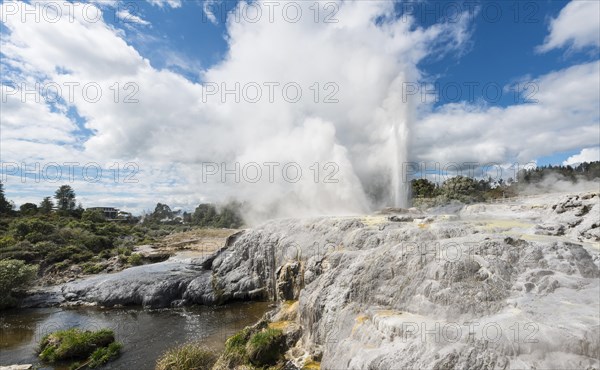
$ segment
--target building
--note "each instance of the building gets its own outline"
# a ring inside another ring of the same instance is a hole
[[[103,213],[105,218],[108,219],[114,219],[118,217],[119,211],[118,209],[111,207],[90,207],[92,208],[87,208],[87,210],[99,210]]]

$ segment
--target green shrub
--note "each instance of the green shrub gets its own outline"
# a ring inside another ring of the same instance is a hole
[[[34,233],[40,235],[47,235],[52,234],[56,230],[54,225],[36,218],[31,219],[15,220],[11,226],[13,234],[16,238],[21,240],[25,238],[30,234]]]
[[[85,210],[82,214],[81,220],[83,221],[87,221],[95,223],[102,223],[106,222],[106,220],[104,216],[104,214],[101,210],[97,209],[91,210],[93,209],[87,209],[89,210]]]
[[[28,224],[26,221],[19,221],[11,225],[12,231],[13,236],[17,239],[22,240],[30,231]]]
[[[36,243],[44,241],[48,239],[48,235],[46,234],[41,233],[37,231],[33,231],[26,235],[25,240],[35,244]]]
[[[20,241],[12,246],[4,248],[0,251],[0,259],[10,259],[21,260],[29,263],[34,261],[39,258],[39,254],[34,251],[33,245],[27,241]]]
[[[87,274],[97,274],[103,271],[105,267],[103,264],[99,263],[87,262],[82,265],[83,272]]]
[[[65,261],[59,262],[54,264],[53,267],[54,270],[57,271],[65,270],[69,268],[70,265],[71,267],[71,261],[67,260]]]
[[[216,361],[217,357],[214,351],[212,351],[197,343],[189,343],[178,347],[170,349],[161,356],[157,361],[156,370],[207,370],[211,369]]]
[[[234,368],[248,364],[249,360],[246,350],[246,345],[252,333],[250,328],[245,328],[229,338],[228,339],[225,344],[225,349],[219,360],[220,368]]]
[[[113,247],[113,243],[111,239],[105,236],[100,236],[92,235],[82,240],[83,245],[91,251],[97,253],[103,250],[109,249]]]
[[[130,256],[132,252],[133,251],[129,248],[124,247],[120,247],[118,248],[117,249],[117,254],[119,255]]]
[[[10,235],[6,235],[0,238],[0,250],[5,249],[3,248],[8,248],[16,244],[16,240],[11,236]]]
[[[441,187],[441,194],[444,198],[458,200],[465,203],[469,203],[483,200],[477,181],[469,177],[461,176],[456,176],[446,180]]]
[[[285,343],[285,338],[281,330],[277,329],[268,328],[253,335],[248,341],[246,345],[246,351],[249,359],[252,364],[258,366],[262,366],[273,365],[283,358],[283,355]]]
[[[54,332],[43,337],[39,346],[39,357],[44,361],[52,363],[59,361],[79,359],[84,359],[89,357],[98,349],[102,347],[106,347],[115,342],[114,334],[112,330],[104,329],[95,332],[89,331],[84,331],[75,328]]]
[[[52,251],[46,255],[45,260],[48,263],[54,263],[63,261],[68,259],[75,262],[81,262],[86,261],[90,259],[94,256],[91,252],[82,247],[71,245],[60,247]]]
[[[133,247],[135,243],[134,240],[136,239],[133,237],[122,237],[118,239],[115,244],[118,248],[124,248],[129,249]]]
[[[122,344],[116,342],[112,342],[106,347],[102,347],[95,350],[90,357],[90,361],[86,364],[90,368],[95,368],[100,366],[118,357],[122,348]]]
[[[91,260],[100,259],[108,259],[112,257],[116,254],[114,250],[109,249],[101,251],[97,256],[96,256]]]
[[[245,328],[228,339],[225,344],[225,350],[216,363],[215,368],[223,369],[240,368],[264,368],[275,365],[282,359],[285,351],[285,336],[281,330],[272,328],[261,329],[256,328]]]
[[[226,351],[229,350],[233,350],[238,349],[245,346],[248,341],[250,337],[251,331],[247,328],[243,329],[227,339],[226,344]]]
[[[51,241],[42,241],[37,243],[36,243],[33,249],[37,253],[41,256],[44,257],[59,248],[57,244]]]
[[[25,262],[18,260],[2,260],[0,263],[0,309],[3,308],[9,307],[15,304],[15,300],[12,296],[12,293],[20,289],[27,287],[36,277],[38,266],[25,265]]]
[[[136,253],[137,254],[132,254],[127,258],[127,262],[132,265],[135,266],[141,265],[143,263],[141,255]]]
[[[114,223],[107,223],[97,229],[97,234],[107,236],[117,235],[117,234],[121,233],[121,231],[119,227]]]
[[[84,249],[79,252],[74,254],[73,254],[70,260],[77,263],[82,262],[88,261],[95,257],[95,255],[91,252],[87,250]]]

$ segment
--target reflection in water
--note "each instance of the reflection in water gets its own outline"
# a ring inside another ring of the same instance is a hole
[[[255,323],[267,309],[268,303],[241,303],[218,307],[194,307],[154,310],[144,310],[137,308],[106,309],[92,308],[65,309],[61,308],[29,309],[0,312],[0,366],[5,365],[31,363],[40,364],[35,353],[36,345],[44,335],[54,331],[75,327],[87,330],[98,330],[102,328],[114,329],[117,340],[125,344],[120,358],[108,364],[106,368],[153,369],[156,360],[166,349],[191,340],[200,340],[204,345],[217,350],[222,349],[226,338],[246,326]]]

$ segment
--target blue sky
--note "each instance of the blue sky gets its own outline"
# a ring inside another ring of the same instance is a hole
[[[504,86],[521,79],[544,74],[573,64],[596,60],[599,52],[593,48],[573,51],[565,54],[564,49],[555,49],[543,54],[535,51],[547,35],[549,22],[556,17],[569,1],[547,0],[536,2],[514,2],[500,1],[474,2],[470,1],[446,2],[440,1],[397,3],[397,17],[413,16],[417,26],[427,27],[444,20],[457,21],[465,17],[470,19],[472,33],[467,47],[463,51],[439,57],[434,55],[421,62],[419,66],[442,86],[452,83],[478,82],[485,83],[492,82]],[[123,28],[130,43],[157,68],[170,68],[195,81],[199,81],[198,68],[207,68],[221,61],[227,51],[227,30],[224,21],[227,13],[234,9],[238,1],[228,0],[210,5],[217,17],[217,23],[211,22],[203,11],[204,0],[186,0],[179,8],[159,7],[143,1],[123,2],[116,7],[107,9],[105,18],[112,26]],[[130,20],[119,19],[114,13],[125,9],[151,23],[151,26],[136,28],[122,26]],[[498,103],[504,105],[514,104],[514,94],[505,92]],[[171,59],[174,54],[183,63],[188,63],[191,70],[175,64]],[[455,100],[453,94],[440,95],[440,104]],[[491,89],[485,99],[494,100],[495,93]],[[483,96],[480,86],[475,88],[476,95]],[[461,96],[468,100],[467,87]],[[456,14],[457,10],[468,12],[468,14]]]
[[[495,91],[492,86],[486,95],[482,90],[483,84],[494,83],[504,87],[523,79],[527,81],[534,77],[575,64],[598,60],[598,51],[594,48],[575,50],[565,54],[564,49],[555,49],[543,54],[536,52],[536,47],[541,44],[548,32],[548,23],[556,17],[569,1],[547,0],[536,2],[487,1],[481,2],[464,1],[452,2],[436,1],[397,3],[397,17],[414,16],[416,25],[426,27],[448,19],[456,21],[466,17],[471,19],[471,35],[468,46],[459,53],[453,53],[440,57],[434,54],[418,64],[425,72],[434,78],[441,88],[451,83],[458,83],[463,89],[459,98],[455,98],[453,90],[440,95],[439,104],[471,99],[464,83],[481,82],[481,86],[474,86],[474,96],[504,106],[515,103],[514,92],[503,92],[497,102]],[[157,68],[168,68],[183,74],[192,81],[201,81],[197,73],[199,68],[207,68],[221,61],[229,48],[226,41],[227,31],[224,21],[226,14],[234,9],[238,2],[230,0],[210,5],[217,17],[218,23],[212,23],[203,12],[203,1],[187,0],[179,8],[159,7],[143,1],[125,2],[107,11],[106,20],[117,27],[122,27],[125,21],[114,15],[119,9],[126,9],[151,23],[150,27],[136,28],[124,28],[132,45]],[[177,55],[181,63],[188,63],[190,69],[174,64],[169,54]],[[456,14],[457,10],[468,12],[467,14]],[[558,164],[565,158],[557,158]],[[516,101],[521,101],[526,98],[519,97]],[[536,94],[532,89],[531,96]]]
[[[311,213],[320,207],[341,211],[369,209],[367,195],[376,182],[389,181],[398,160],[433,163],[493,163],[507,167],[514,163],[560,164],[595,159],[600,155],[600,127],[599,11],[597,1],[482,2],[458,1],[391,2],[387,1],[275,2],[274,22],[267,20],[265,2],[153,0],[135,1],[91,0],[85,3],[73,2],[74,8],[62,7],[60,21],[22,22],[23,9],[38,10],[36,1],[20,3],[2,1],[2,128],[0,151],[2,163],[46,164],[79,161],[78,178],[85,163],[97,163],[108,174],[110,165],[134,163],[140,168],[138,184],[81,181],[74,183],[86,206],[108,202],[132,210],[151,209],[159,193],[166,203],[189,209],[200,201],[220,201],[233,197],[259,200],[265,209],[272,206],[263,193],[296,199]],[[203,163],[245,164],[259,162],[300,162],[307,174],[312,163],[336,163],[343,188],[275,180],[266,193],[252,184],[202,180]],[[295,82],[303,91],[302,101],[291,103],[277,94],[275,102],[233,102],[219,93],[205,100],[208,87],[270,83]],[[57,102],[34,101],[13,88],[34,84],[97,83],[104,93],[98,103],[77,95],[72,102],[62,96]],[[22,171],[8,171],[0,168],[8,193],[17,204],[51,194],[55,183],[25,183],[19,180]],[[300,20],[293,23],[283,17],[282,8],[302,9]],[[89,22],[81,8],[101,10],[100,20]],[[255,21],[233,15],[250,14],[259,6],[264,15]],[[123,99],[132,91],[136,104],[124,104]],[[336,104],[322,100],[331,92]],[[119,102],[112,96],[117,85]],[[135,91],[124,88],[134,83]],[[320,95],[313,97],[315,85]]]

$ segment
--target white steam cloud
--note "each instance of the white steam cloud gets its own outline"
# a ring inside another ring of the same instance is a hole
[[[148,193],[159,190],[158,181],[172,194],[170,200],[184,206],[192,206],[202,200],[218,201],[233,197],[251,203],[254,218],[362,212],[383,204],[405,205],[399,166],[408,159],[409,128],[414,112],[410,102],[402,97],[402,83],[421,79],[416,64],[444,44],[460,50],[466,31],[466,21],[423,28],[416,26],[410,17],[396,17],[392,1],[338,1],[332,11],[315,14],[310,2],[294,2],[302,7],[299,19],[283,18],[279,7],[271,20],[266,10],[257,22],[235,14],[251,14],[252,7],[266,9],[262,2],[240,3],[227,22],[229,51],[223,61],[200,72],[202,83],[194,83],[172,71],[156,69],[124,40],[121,33],[102,21],[90,22],[77,12],[53,22],[21,22],[21,12],[30,5],[23,3],[15,13],[10,1],[2,4],[2,19],[9,32],[2,42],[5,68],[18,71],[19,76],[44,82],[52,81],[62,86],[70,82],[97,82],[106,93],[116,83],[134,82],[137,89],[134,104],[116,104],[111,93],[92,103],[76,90],[73,100],[58,107],[64,112],[71,106],[86,120],[85,127],[95,133],[83,143],[83,150],[61,140],[61,150],[46,150],[45,161],[66,161],[64,147],[70,148],[71,157],[109,162],[113,159],[136,160],[142,171],[138,193],[150,201],[162,197]],[[31,159],[43,143],[29,140],[30,151],[22,152],[23,143],[31,138],[7,134],[9,139],[3,140],[3,159],[21,161]],[[74,136],[73,122],[69,118],[63,126],[53,128],[67,136]],[[18,96],[9,95],[5,107],[13,106]],[[239,179],[223,170],[235,169],[239,164]],[[235,90],[239,83],[238,94],[220,95],[226,90]],[[10,122],[10,113],[5,127],[19,126],[18,122]],[[298,86],[303,92],[297,101],[291,102],[297,95]],[[61,11],[68,15],[73,8],[64,7]],[[261,98],[252,103],[259,90]],[[174,5],[178,2],[154,2]],[[257,181],[256,170],[262,175]]]

